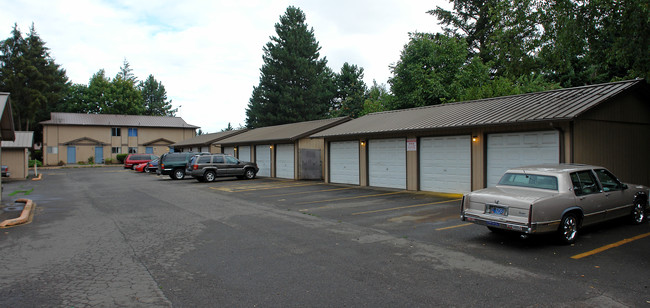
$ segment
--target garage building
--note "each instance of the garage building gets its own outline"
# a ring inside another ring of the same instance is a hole
[[[639,184],[650,185],[650,162],[646,157],[650,142],[650,89],[645,80],[632,80],[604,84],[438,105],[411,109],[373,113],[312,135],[312,137],[325,139],[325,182],[451,193],[462,193],[495,185],[506,169],[524,165],[548,163],[582,163],[606,166],[624,181]]]
[[[295,123],[252,129],[243,133],[224,139],[219,142],[224,153],[232,155],[244,161],[252,161],[257,163],[259,168],[258,176],[292,179],[322,179],[324,151],[324,140],[320,138],[309,138],[310,135],[351,120],[349,117],[336,118]]]
[[[27,178],[28,174],[29,155],[29,151],[33,146],[33,131],[15,131],[15,140],[11,141],[7,140],[1,140],[2,155],[1,160],[2,165],[7,166],[10,174],[9,178],[23,179]]]

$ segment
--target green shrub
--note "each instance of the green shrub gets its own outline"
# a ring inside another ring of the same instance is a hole
[[[41,167],[43,165],[41,161],[37,160],[29,160],[28,165],[30,168],[34,167],[34,165],[35,163],[37,167]]]
[[[120,164],[123,164],[124,162],[124,161],[128,155],[129,154],[117,154],[117,156],[116,157]]]
[[[67,164],[63,161],[61,159],[58,163],[58,166],[64,166]]]
[[[78,161],[77,164],[80,165],[84,165],[87,163],[84,161]]]
[[[104,164],[111,164],[113,163],[113,159],[111,158],[107,158],[104,160]]]
[[[94,156],[90,156],[87,160],[88,164],[93,164],[95,163]]]

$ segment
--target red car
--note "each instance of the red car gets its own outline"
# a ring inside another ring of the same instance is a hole
[[[145,162],[147,163],[142,163],[134,166],[134,170],[138,172],[144,172],[145,170],[145,168],[149,162]]]
[[[129,154],[124,161],[124,168],[127,169],[134,169],[136,165],[149,162],[150,161],[157,158],[158,157],[152,154]]]

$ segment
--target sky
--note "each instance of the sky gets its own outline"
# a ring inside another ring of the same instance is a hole
[[[219,132],[230,124],[235,128],[245,125],[245,111],[254,86],[259,85],[260,69],[263,64],[263,48],[276,33],[274,27],[289,6],[299,7],[306,14],[306,23],[314,30],[314,34],[321,47],[320,56],[327,59],[329,68],[338,73],[345,62],[364,68],[364,80],[369,87],[375,79],[379,84],[386,84],[391,75],[390,66],[398,61],[401,52],[409,37],[409,32],[440,32],[441,28],[435,17],[425,12],[440,6],[450,10],[451,4],[446,0],[275,0],[271,1],[257,0],[235,1],[210,0],[161,1],[143,0],[138,1],[78,0],[0,0],[0,40],[10,37],[14,23],[26,37],[32,22],[38,34],[50,50],[50,55],[64,70],[72,83],[87,84],[92,76],[102,68],[111,79],[117,74],[126,59],[138,79],[143,80],[152,75],[163,84],[174,108],[178,108],[177,116],[182,117],[187,123],[201,127],[204,133]]]

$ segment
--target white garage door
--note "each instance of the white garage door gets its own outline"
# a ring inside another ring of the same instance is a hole
[[[290,179],[294,179],[294,144],[279,144],[276,148],[276,177]]]
[[[487,187],[495,186],[498,182],[503,174],[507,169],[521,166],[552,163],[559,163],[559,135],[557,131],[544,131],[540,132],[530,132],[491,134],[487,135]]]
[[[238,153],[239,157],[239,160],[244,161],[251,161],[251,155],[250,146],[240,146],[239,149]]]
[[[359,141],[344,141],[342,142],[331,142],[329,148],[329,154],[330,182],[334,183],[338,183],[359,185]]]
[[[368,156],[369,184],[370,186],[406,189],[406,144],[405,139],[399,139],[377,139],[368,141]]]
[[[257,145],[255,149],[256,151],[256,162],[258,166],[259,170],[257,175],[270,177],[271,173],[271,164],[270,145]]]
[[[465,193],[471,191],[471,140],[470,136],[446,136],[444,137],[428,137],[420,139],[420,190],[450,193]]]
[[[224,153],[227,154],[234,156],[235,156],[234,154],[235,150],[234,152],[234,147],[225,147],[224,149]]]

